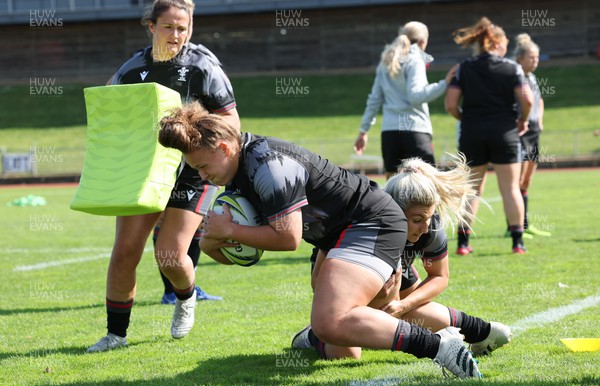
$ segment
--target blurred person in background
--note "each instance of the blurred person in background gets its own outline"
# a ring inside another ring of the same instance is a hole
[[[398,37],[383,50],[371,92],[368,97],[360,128],[360,132],[354,143],[354,149],[357,154],[362,154],[367,147],[369,130],[375,122],[375,118],[380,109],[383,108],[381,143],[386,179],[393,175],[403,159],[418,157],[431,164],[435,163],[432,139],[432,127],[429,112],[428,102],[432,101],[443,95],[458,66],[452,67],[443,79],[436,83],[428,83],[426,68],[434,59],[425,52],[428,43],[429,35],[427,26],[421,22],[411,21],[401,27]]]
[[[469,207],[476,216],[479,205],[479,200],[485,187],[488,164],[491,163],[496,173],[512,240],[512,252],[518,254],[526,253],[523,237],[524,207],[519,185],[521,166],[521,144],[520,137],[528,130],[528,118],[533,102],[533,96],[520,65],[504,57],[507,51],[508,40],[503,29],[499,26],[495,25],[486,17],[482,17],[476,24],[454,31],[454,40],[460,46],[473,48],[474,56],[462,61],[446,93],[445,104],[446,111],[460,121],[459,150],[465,155],[476,182],[477,196],[471,200]],[[471,223],[459,225],[457,255],[467,255],[473,251],[469,241]],[[519,112],[516,107],[516,101],[521,107]]]
[[[539,162],[539,143],[541,132],[543,128],[544,102],[537,79],[534,73],[538,66],[539,62],[539,55],[540,51],[538,46],[527,33],[518,34],[514,56],[515,60],[521,65],[527,81],[532,91],[533,97],[533,104],[529,115],[528,126],[528,131],[520,137],[522,146],[523,163],[522,163],[520,179],[520,189],[524,204],[524,221],[523,226],[525,235],[550,237],[550,233],[537,228],[528,222],[528,205],[529,199],[528,190],[531,184],[531,180]],[[506,236],[510,237],[510,229],[507,229]]]

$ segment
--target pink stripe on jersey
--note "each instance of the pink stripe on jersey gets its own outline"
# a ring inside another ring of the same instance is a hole
[[[431,256],[423,257],[423,260],[437,261],[442,259],[446,257],[447,257],[448,253],[447,251],[444,252],[436,256]]]
[[[217,113],[222,113],[232,109],[236,107],[236,102],[233,102],[229,104],[218,109],[212,112]]]
[[[268,217],[268,221],[271,222],[276,220],[290,213],[291,213],[300,208],[307,205],[308,203],[307,199],[304,199],[298,203],[288,208],[287,209],[272,216]]]
[[[198,202],[198,203],[194,211],[194,212],[198,213],[202,204],[203,201],[207,193],[208,189],[207,190],[208,186],[209,185],[205,184],[204,187],[202,194],[199,199]]]

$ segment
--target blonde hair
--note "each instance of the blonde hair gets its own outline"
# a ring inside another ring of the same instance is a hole
[[[517,44],[514,51],[514,55],[515,59],[522,58],[528,51],[533,49],[539,51],[539,47],[531,38],[527,33],[524,33],[517,35],[516,40]]]
[[[185,43],[189,42],[191,38],[193,30],[193,16],[195,5],[193,0],[155,0],[152,4],[147,7],[142,17],[141,22],[142,25],[147,26],[151,23],[156,24],[158,18],[166,11],[172,7],[178,8],[187,12],[189,17],[188,34]]]
[[[426,25],[420,22],[415,21],[411,21],[402,26],[396,39],[390,44],[386,45],[381,55],[381,63],[388,71],[391,77],[396,77],[399,73],[401,69],[401,61],[406,58],[411,44],[428,39],[429,33]]]
[[[392,196],[401,208],[405,211],[418,206],[435,207],[440,219],[441,227],[451,224],[453,228],[457,225],[467,225],[471,223],[474,217],[469,207],[469,201],[477,197],[474,182],[470,176],[470,169],[467,165],[463,154],[456,155],[450,155],[454,163],[453,167],[446,171],[442,171],[418,158],[412,158],[404,160],[399,168],[397,173],[388,180],[383,190]]]
[[[475,54],[492,51],[495,44],[499,44],[506,39],[506,34],[502,28],[493,24],[487,17],[482,17],[477,23],[471,26],[456,30],[453,34],[455,42],[463,47],[472,47]]]
[[[178,149],[183,153],[187,153],[199,149],[206,149],[215,150],[221,142],[225,141],[235,143],[241,148],[241,135],[239,131],[227,123],[225,119],[219,114],[211,114],[199,103],[195,101],[173,111],[172,114],[161,119],[158,139],[161,144],[166,147]]]

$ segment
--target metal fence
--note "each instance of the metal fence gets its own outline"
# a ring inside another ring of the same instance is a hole
[[[39,176],[80,175],[85,157],[85,149],[78,147],[32,146],[28,148],[3,149],[3,153],[10,157],[3,156],[1,165],[2,175],[4,179],[34,175]],[[570,161],[569,165],[585,160],[587,165],[600,166],[600,136],[595,129],[576,130],[542,133],[539,160],[540,168],[548,168],[557,167]],[[362,157],[356,156],[352,149],[355,137],[340,138],[333,140],[316,139],[291,141],[321,155],[336,164],[354,171],[363,172],[383,172],[383,167],[380,150],[380,138],[376,135],[372,135],[369,140],[368,152]],[[434,140],[436,159],[440,164],[444,164],[447,160],[445,153],[456,153],[456,137],[449,137],[437,136]]]
[[[31,12],[37,12],[43,10],[57,12],[67,20],[100,20],[121,19],[133,17],[139,17],[141,8],[151,4],[153,0],[0,0],[0,24],[17,22],[25,17],[29,17]],[[280,9],[308,9],[355,6],[365,6],[410,3],[431,3],[431,0],[194,0],[196,7],[195,14],[214,14],[260,12],[270,11]],[[445,2],[457,0],[432,0],[435,2]]]

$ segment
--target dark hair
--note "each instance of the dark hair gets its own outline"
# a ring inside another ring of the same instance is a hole
[[[150,22],[155,24],[160,16],[171,7],[179,8],[188,12],[191,21],[192,20],[195,3],[191,0],[155,0],[152,5],[148,6],[145,11],[142,17],[141,22],[143,26],[148,26]]]
[[[163,146],[177,149],[184,153],[188,153],[201,148],[215,150],[221,141],[227,141],[234,142],[241,148],[241,136],[239,131],[227,123],[225,119],[219,114],[210,114],[199,102],[193,102],[173,111],[172,114],[161,119],[160,124],[161,127],[158,136],[159,141]]]

